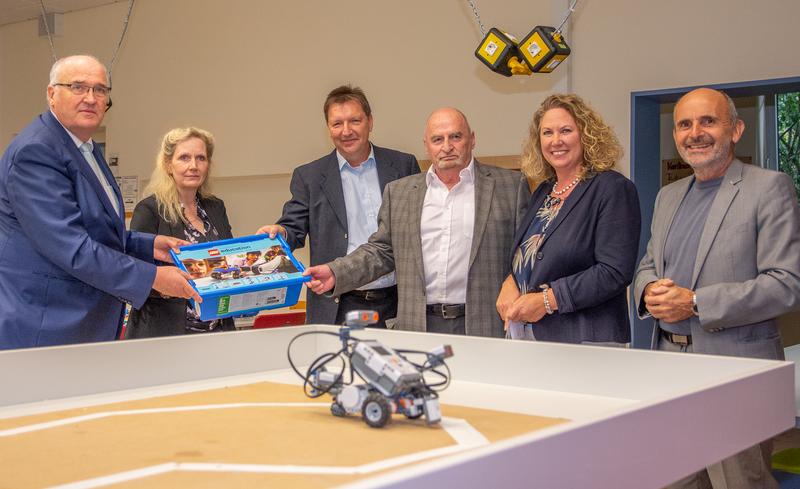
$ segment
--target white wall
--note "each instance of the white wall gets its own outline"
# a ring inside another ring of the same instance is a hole
[[[478,134],[478,155],[518,154],[532,112],[546,95],[567,86],[565,76],[571,68],[573,89],[590,101],[616,129],[625,148],[629,146],[630,91],[800,75],[800,59],[794,52],[800,40],[796,19],[800,18],[800,2],[793,0],[726,0],[655,2],[632,0],[580,0],[568,40],[574,54],[554,74],[507,78],[491,73],[472,56],[480,36],[466,0],[379,2],[372,0],[273,2],[254,0],[138,0],[126,40],[114,71],[114,107],[106,117],[108,153],[120,155],[121,174],[149,175],[159,138],[170,127],[192,124],[212,130],[219,140],[215,167],[217,192],[227,203],[236,234],[246,234],[277,217],[287,196],[290,170],[330,150],[320,109],[329,88],[351,81],[366,89],[375,113],[374,142],[424,156],[420,139],[425,116],[438,105],[455,105],[465,110]],[[0,27],[0,142],[3,146],[44,106],[44,89],[51,60],[46,39],[38,37],[35,20]],[[91,52],[108,62],[121,30],[127,1],[64,15],[64,34],[55,40],[58,53]],[[558,24],[566,11],[567,0],[507,0],[503,2],[478,2],[485,25],[502,27],[521,37],[537,24]],[[630,168],[627,155],[620,165],[624,173]]]
[[[331,151],[321,111],[326,92],[339,84],[353,82],[366,90],[375,116],[374,142],[424,157],[421,140],[425,117],[438,106],[455,105],[465,111],[478,135],[478,155],[518,154],[532,111],[546,94],[564,83],[565,67],[551,75],[510,79],[491,73],[472,56],[481,36],[467,3],[461,0],[378,2],[372,0],[273,2],[254,0],[219,1],[209,0],[139,0],[136,4],[125,42],[113,71],[113,108],[106,117],[107,154],[119,156],[120,173],[148,178],[161,135],[175,126],[196,125],[212,131],[218,140],[214,172],[220,178],[214,183],[218,193],[226,201],[237,235],[251,233],[258,225],[274,221],[288,195],[289,175],[294,167]],[[43,108],[50,58],[47,38],[38,38],[35,20],[0,27],[0,100],[14,100],[0,110],[0,142],[4,145]],[[64,34],[55,40],[59,55],[89,51],[108,63],[122,27],[127,1],[63,15]],[[500,5],[480,4],[487,29],[496,23],[521,37],[537,24],[553,24],[563,18],[568,0],[552,1],[509,0]]]
[[[800,13],[800,2],[793,0],[715,0],[699,1],[677,0],[669,2],[630,0],[582,0],[575,15],[571,39],[573,83],[574,90],[589,100],[616,129],[625,148],[629,150],[630,138],[630,93],[634,91],[767,79],[800,75],[800,58],[796,54],[796,47],[800,42],[800,31],[796,26]],[[622,167],[629,168],[627,155]]]

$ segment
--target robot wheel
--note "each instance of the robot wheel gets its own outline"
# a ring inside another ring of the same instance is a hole
[[[365,421],[370,427],[377,428],[383,427],[389,421],[391,414],[391,409],[388,401],[382,394],[375,392],[369,394],[364,402],[362,410],[362,415]]]

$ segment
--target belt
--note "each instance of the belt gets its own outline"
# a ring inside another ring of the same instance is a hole
[[[692,335],[683,335],[671,333],[661,329],[661,336],[672,343],[678,345],[687,346],[692,344]]]
[[[453,319],[461,317],[465,315],[465,304],[428,304],[426,307],[426,313],[444,318],[445,319]]]
[[[395,295],[396,293],[397,285],[388,287],[375,289],[353,290],[347,293],[348,294],[358,297],[365,301],[373,301],[384,300]]]

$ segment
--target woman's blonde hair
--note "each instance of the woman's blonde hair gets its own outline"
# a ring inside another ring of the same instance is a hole
[[[156,160],[156,166],[151,176],[150,181],[145,191],[145,195],[154,195],[157,202],[159,214],[167,221],[171,223],[186,222],[174,178],[171,176],[170,166],[177,145],[187,140],[194,138],[200,139],[205,145],[209,166],[209,170],[204,181],[198,190],[198,194],[202,199],[212,196],[210,189],[210,177],[214,147],[214,137],[210,132],[194,127],[187,128],[175,128],[166,133],[162,140],[160,150]]]
[[[566,110],[574,119],[577,125],[583,150],[583,158],[581,174],[582,179],[590,172],[600,172],[610,170],[623,155],[623,150],[613,130],[603,121],[602,117],[589,106],[582,98],[574,94],[554,94],[546,98],[534,114],[530,125],[528,138],[523,147],[521,162],[521,169],[525,175],[536,183],[551,179],[555,174],[553,169],[544,158],[541,149],[539,128],[542,118],[548,110],[559,108]]]

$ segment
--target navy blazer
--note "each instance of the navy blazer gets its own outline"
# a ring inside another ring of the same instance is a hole
[[[0,349],[112,340],[117,337],[126,301],[140,308],[148,296],[156,271],[153,261],[153,235],[126,231],[122,215],[116,212],[96,176],[68,134],[51,112],[47,111],[40,115],[13,140],[0,160]],[[119,189],[100,152],[95,148],[94,155],[114,191],[121,211],[123,207]]]
[[[307,235],[310,243],[310,266],[324,264],[347,254],[348,233],[346,208],[338,160],[335,150],[324,157],[296,168],[293,173],[290,186],[292,198],[284,204],[282,216],[278,222],[287,230],[287,242],[292,250],[304,247]],[[420,171],[417,160],[413,155],[372,145],[374,153],[381,192],[385,189],[387,183]],[[307,323],[334,324],[338,310],[338,300],[328,296],[315,294],[308,289],[307,298]]]
[[[565,201],[556,218],[549,226],[538,251],[528,289],[538,291],[541,284],[548,284],[552,287],[559,309],[552,315],[546,315],[532,327],[537,340],[572,343],[591,342],[630,342],[630,330],[626,290],[633,278],[637,258],[641,221],[638,194],[632,182],[616,171],[606,171],[592,175],[579,183]],[[517,249],[533,219],[554,185],[551,181],[541,183],[532,196],[527,212],[515,236],[513,250]]]

